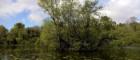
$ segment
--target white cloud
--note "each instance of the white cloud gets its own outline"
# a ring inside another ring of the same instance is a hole
[[[48,15],[46,15],[42,13],[35,13],[33,12],[27,17],[33,21],[39,22],[43,22],[41,21],[45,19],[44,18]]]
[[[10,16],[14,16],[19,13],[25,10],[28,10],[30,13],[28,17],[29,19],[33,21],[40,22],[45,18],[46,18],[47,14],[43,12],[41,8],[38,6],[37,1],[38,0],[16,0],[14,3],[13,0],[0,0],[0,17],[4,18],[8,18]],[[107,4],[106,2],[105,2],[103,10],[101,12],[105,15],[109,16],[110,17],[114,20],[118,22],[126,22],[126,20],[130,17],[135,16],[139,17],[137,16],[140,16],[140,0],[108,0]],[[107,1],[107,0],[103,0],[106,1]]]
[[[126,22],[126,21],[129,17],[136,16],[136,17],[140,16],[140,0],[109,0],[105,5],[102,11],[101,11],[103,14],[108,16],[111,17],[111,18],[119,23],[122,22],[120,23]]]
[[[24,10],[28,10],[29,12],[29,17],[28,17],[30,20],[37,21],[37,22],[42,21],[45,17],[46,19],[47,14],[43,12],[41,8],[38,6],[37,1],[38,0],[15,0],[13,3],[13,0],[0,0],[0,17],[6,18],[10,16],[14,16],[19,13],[23,12]]]

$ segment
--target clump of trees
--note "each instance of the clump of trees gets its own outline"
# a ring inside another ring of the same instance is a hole
[[[34,52],[35,54],[36,52],[35,48],[36,46],[36,40],[37,42],[40,36],[40,31],[41,33],[40,29],[42,28],[38,27],[32,27],[26,28],[25,29],[24,24],[20,23],[16,23],[12,29],[11,27],[11,30],[6,29],[5,27],[1,25],[0,28],[0,43],[1,41],[0,46],[1,51],[0,49],[1,54],[3,54],[8,53],[9,55],[14,54],[11,56],[15,55],[14,56],[20,57],[24,55],[25,56],[29,54],[29,55]]]
[[[82,4],[77,0],[39,0],[39,4],[50,16],[50,20],[44,21],[45,22],[43,26],[39,27],[31,27],[25,28],[23,23],[16,23],[12,29],[10,30],[6,29],[5,27],[1,25],[0,28],[0,49],[1,49],[5,50],[10,49],[10,50],[14,56],[20,57],[22,56],[27,57],[25,58],[31,57],[34,55],[34,59],[51,60],[70,60],[68,59],[77,60],[86,59],[105,60],[124,60],[129,59],[131,55],[127,53],[128,48],[134,48],[131,46],[139,46],[140,40],[139,41],[140,29],[140,23],[136,22],[137,19],[131,18],[130,17],[130,22],[126,23],[115,24],[117,23],[113,21],[112,20],[112,19],[106,16],[101,16],[98,11],[102,8],[98,5],[98,0],[93,0],[95,1],[89,0],[85,0]],[[34,54],[38,53],[37,55]]]
[[[117,39],[117,38],[114,33],[112,33],[116,28],[116,23],[112,21],[109,17],[105,16],[100,16],[97,11],[102,8],[96,4],[98,4],[98,2],[97,0],[93,1],[89,0],[84,0],[86,1],[82,3],[84,4],[80,4],[78,0],[58,0],[60,1],[52,0],[39,0],[39,2],[40,6],[44,8],[48,13],[50,15],[53,26],[55,27],[53,31],[56,32],[54,36],[53,34],[53,39],[50,40],[46,39],[41,39],[47,41],[44,45],[46,44],[46,49],[50,49],[51,46],[53,48],[58,52],[59,52],[62,57],[66,57],[65,52],[68,54],[68,52],[78,52],[82,55],[88,56],[92,51],[92,55],[94,53],[95,57],[96,56],[99,54],[96,52],[101,52],[101,50],[108,46],[113,40]],[[51,41],[56,41],[54,42],[56,45],[53,44],[53,47],[52,46],[51,44],[47,45],[48,44],[46,43],[51,43]],[[48,53],[52,52],[52,50],[48,51]],[[100,18],[95,18],[95,16],[97,16]],[[89,52],[91,52],[90,53],[86,53]],[[48,35],[47,33],[46,36]],[[46,32],[45,30],[44,32]],[[44,34],[43,36],[45,36]],[[67,59],[69,59],[68,57]]]

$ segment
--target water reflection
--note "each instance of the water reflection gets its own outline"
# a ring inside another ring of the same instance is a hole
[[[128,49],[128,48],[123,50],[121,49],[113,49],[109,51],[108,49],[108,51],[106,50],[105,52],[102,50],[94,52],[79,52],[73,51],[65,52],[61,52],[53,51],[49,52],[41,50],[35,49],[22,49],[24,50],[18,49],[4,49],[0,50],[0,60],[140,60],[140,49]]]

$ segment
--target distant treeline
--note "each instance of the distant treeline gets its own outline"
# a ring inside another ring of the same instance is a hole
[[[94,22],[88,26],[84,23],[86,22],[77,21],[76,25],[73,23],[69,25],[67,24],[62,23],[58,26],[55,26],[55,24],[53,24],[52,20],[45,21],[44,25],[40,27],[31,27],[25,28],[23,23],[16,23],[13,28],[9,30],[5,28],[5,27],[1,25],[0,28],[0,47],[1,51],[10,49],[12,51],[21,51],[16,53],[27,55],[23,53],[27,51],[31,53],[29,54],[36,53],[42,53],[51,55],[50,53],[54,52],[53,51],[58,54],[62,54],[63,53],[68,54],[68,52],[75,53],[79,53],[80,55],[82,54],[87,55],[90,53],[95,54],[97,55],[90,55],[92,56],[101,57],[104,59],[113,59],[115,58],[110,56],[114,54],[115,54],[114,56],[124,55],[127,56],[126,53],[125,48],[128,47],[134,46],[135,47],[140,46],[139,44],[140,42],[139,38],[140,34],[140,23],[139,23],[135,21],[131,18],[129,23],[124,23],[116,24],[116,23],[111,21],[111,19],[105,16],[104,16],[99,19],[95,19],[93,20]],[[102,56],[106,55],[105,56],[105,57]],[[118,54],[120,55],[115,55]],[[117,56],[116,58],[118,58]],[[87,26],[84,26],[85,25]],[[58,29],[60,30],[57,30]],[[60,53],[57,53],[58,52]]]

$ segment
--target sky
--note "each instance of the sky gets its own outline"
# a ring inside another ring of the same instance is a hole
[[[39,5],[38,7],[37,0],[0,0],[0,25],[4,25],[6,28],[11,29],[9,28],[13,27],[14,24],[18,22],[23,22],[21,23],[25,24],[26,27],[36,26],[41,25],[44,19],[48,17],[48,16],[40,6]]]
[[[6,28],[10,29],[15,23],[20,22],[24,23],[26,27],[36,26],[40,26],[42,24],[43,20],[49,17],[40,6],[38,6],[37,1],[38,0],[0,0],[0,25],[4,25]],[[129,18],[134,16],[139,18],[140,16],[140,0],[99,0],[99,2],[103,7],[104,8],[100,11],[101,15],[106,15],[112,18],[112,20],[118,22],[118,23],[122,23],[126,22]]]

